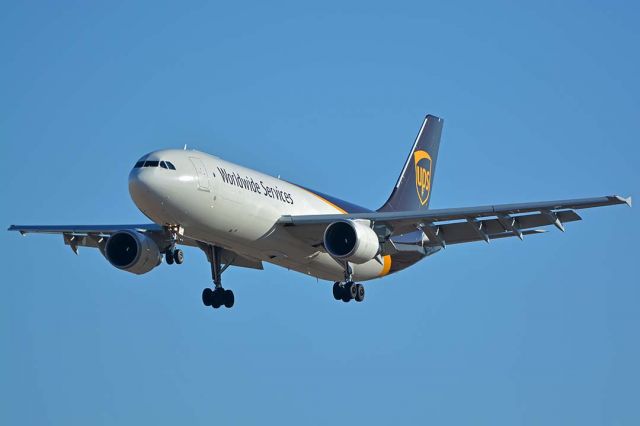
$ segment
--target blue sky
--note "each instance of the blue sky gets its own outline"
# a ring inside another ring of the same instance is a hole
[[[284,3],[114,2],[90,5],[85,2],[12,2],[0,13],[0,134],[2,193],[1,223],[126,223],[144,220],[127,195],[127,174],[137,157],[156,148],[189,146],[373,208],[384,203],[426,112],[444,117],[445,125],[430,206],[435,208],[619,194],[638,196],[640,113],[639,8],[626,2],[539,2],[518,7],[509,2]],[[334,302],[329,284],[268,265],[263,272],[229,269],[224,284],[235,291],[236,307],[215,312],[202,306],[199,293],[210,282],[208,262],[200,251],[186,248],[186,263],[179,268],[164,265],[141,277],[113,269],[95,250],[83,249],[77,259],[57,237],[0,233],[0,256],[3,274],[0,302],[0,423],[5,424],[301,424],[607,424],[639,424],[640,339],[637,209],[619,206],[583,212],[584,222],[568,224],[565,235],[553,229],[545,236],[454,246],[402,273],[367,284],[367,302],[355,305]]]

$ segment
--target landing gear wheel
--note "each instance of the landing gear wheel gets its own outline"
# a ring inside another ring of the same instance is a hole
[[[218,288],[214,290],[208,288],[203,291],[203,301],[206,306],[210,306],[217,309],[224,305],[227,309],[233,307],[235,300],[233,292],[230,290],[226,290],[222,288]]]
[[[217,289],[212,292],[211,305],[214,309],[216,309],[220,308],[223,304],[224,300],[223,299],[224,294],[224,290]]]
[[[205,288],[202,293],[202,300],[204,305],[207,306],[211,306],[212,302],[213,293],[212,289],[208,288]]]
[[[357,290],[358,284],[352,283],[347,283],[346,287],[344,288],[346,289],[348,294],[351,299],[355,299],[357,295]]]
[[[363,285],[361,284],[355,284],[356,292],[355,298],[356,302],[361,302],[364,300],[365,294],[365,290]]]
[[[335,282],[333,286],[333,296],[335,300],[340,300],[342,297],[343,292],[343,288],[341,287],[339,282]]]
[[[349,281],[342,285],[338,282],[334,283],[333,290],[333,295],[336,300],[341,300],[346,303],[352,300],[356,300],[358,302],[363,302],[365,295],[365,290],[363,285],[354,283]]]
[[[233,307],[235,299],[234,297],[234,293],[230,290],[224,290],[223,296],[224,302],[224,307],[229,308]]]
[[[184,254],[182,250],[180,249],[176,249],[175,251],[174,249],[172,256],[175,261],[176,264],[182,264],[184,260]]]
[[[174,253],[170,250],[165,253],[165,260],[168,265],[172,265],[174,262]]]
[[[352,288],[355,285],[351,282],[347,282],[341,289],[342,294],[341,295],[341,300],[346,303],[353,299],[352,292],[356,290]]]

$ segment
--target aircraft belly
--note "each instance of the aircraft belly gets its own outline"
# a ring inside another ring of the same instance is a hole
[[[271,263],[308,275],[321,279],[331,281],[344,281],[344,269],[338,262],[326,253],[320,253],[311,261],[300,260],[293,257],[287,258],[277,258],[265,260]],[[382,267],[377,261],[373,260],[364,264],[356,265],[351,264],[353,271],[353,281],[366,281],[381,277]]]

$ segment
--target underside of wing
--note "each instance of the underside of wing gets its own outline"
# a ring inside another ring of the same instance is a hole
[[[582,220],[575,210],[620,204],[631,205],[631,198],[624,198],[617,196],[601,197],[567,200],[446,209],[414,211],[294,216],[283,216],[278,223],[296,237],[312,245],[321,246],[323,239],[323,233],[327,226],[333,222],[347,220],[367,220],[378,236],[383,248],[383,253],[390,253],[408,245],[418,245],[422,247],[433,247],[477,241],[485,241],[514,236],[521,239],[526,235],[546,232],[536,228],[553,225],[564,232],[564,223]]]
[[[153,223],[147,224],[79,225],[12,225],[7,229],[10,231],[16,231],[23,235],[30,234],[62,234],[65,245],[69,245],[77,255],[78,247],[89,247],[103,249],[107,239],[112,235],[118,232],[125,231],[133,231],[142,233],[152,238],[161,249],[166,245],[164,241],[167,237],[166,231],[159,225]]]
[[[65,245],[70,246],[74,253],[78,254],[78,247],[98,248],[103,254],[108,238],[119,232],[126,231],[133,231],[143,234],[153,240],[161,253],[166,251],[174,243],[173,239],[175,236],[175,244],[202,248],[207,253],[205,249],[207,243],[180,234],[172,235],[168,229],[154,223],[146,224],[100,225],[11,225],[7,230],[20,232],[23,236],[30,233],[43,234],[62,234]],[[263,269],[262,263],[258,260],[224,249],[222,253],[222,260],[225,265],[256,269]]]

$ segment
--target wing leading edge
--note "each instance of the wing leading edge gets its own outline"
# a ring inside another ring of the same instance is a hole
[[[441,246],[476,241],[489,241],[493,239],[514,236],[521,238],[525,235],[546,232],[535,228],[543,226],[554,225],[563,232],[565,222],[582,220],[575,210],[621,204],[631,205],[631,199],[614,195],[610,196],[565,200],[443,209],[416,211],[384,212],[320,215],[282,216],[278,222],[292,234],[312,244],[320,244],[325,227],[336,220],[355,219],[369,220],[383,243],[394,237],[419,230],[424,233],[422,246]]]
[[[77,233],[105,235],[109,235],[122,230],[135,230],[143,232],[154,231],[163,231],[162,227],[156,224],[127,224],[123,225],[12,225],[7,229],[10,231],[17,231],[24,235],[28,233],[47,233],[51,234],[70,233]]]

